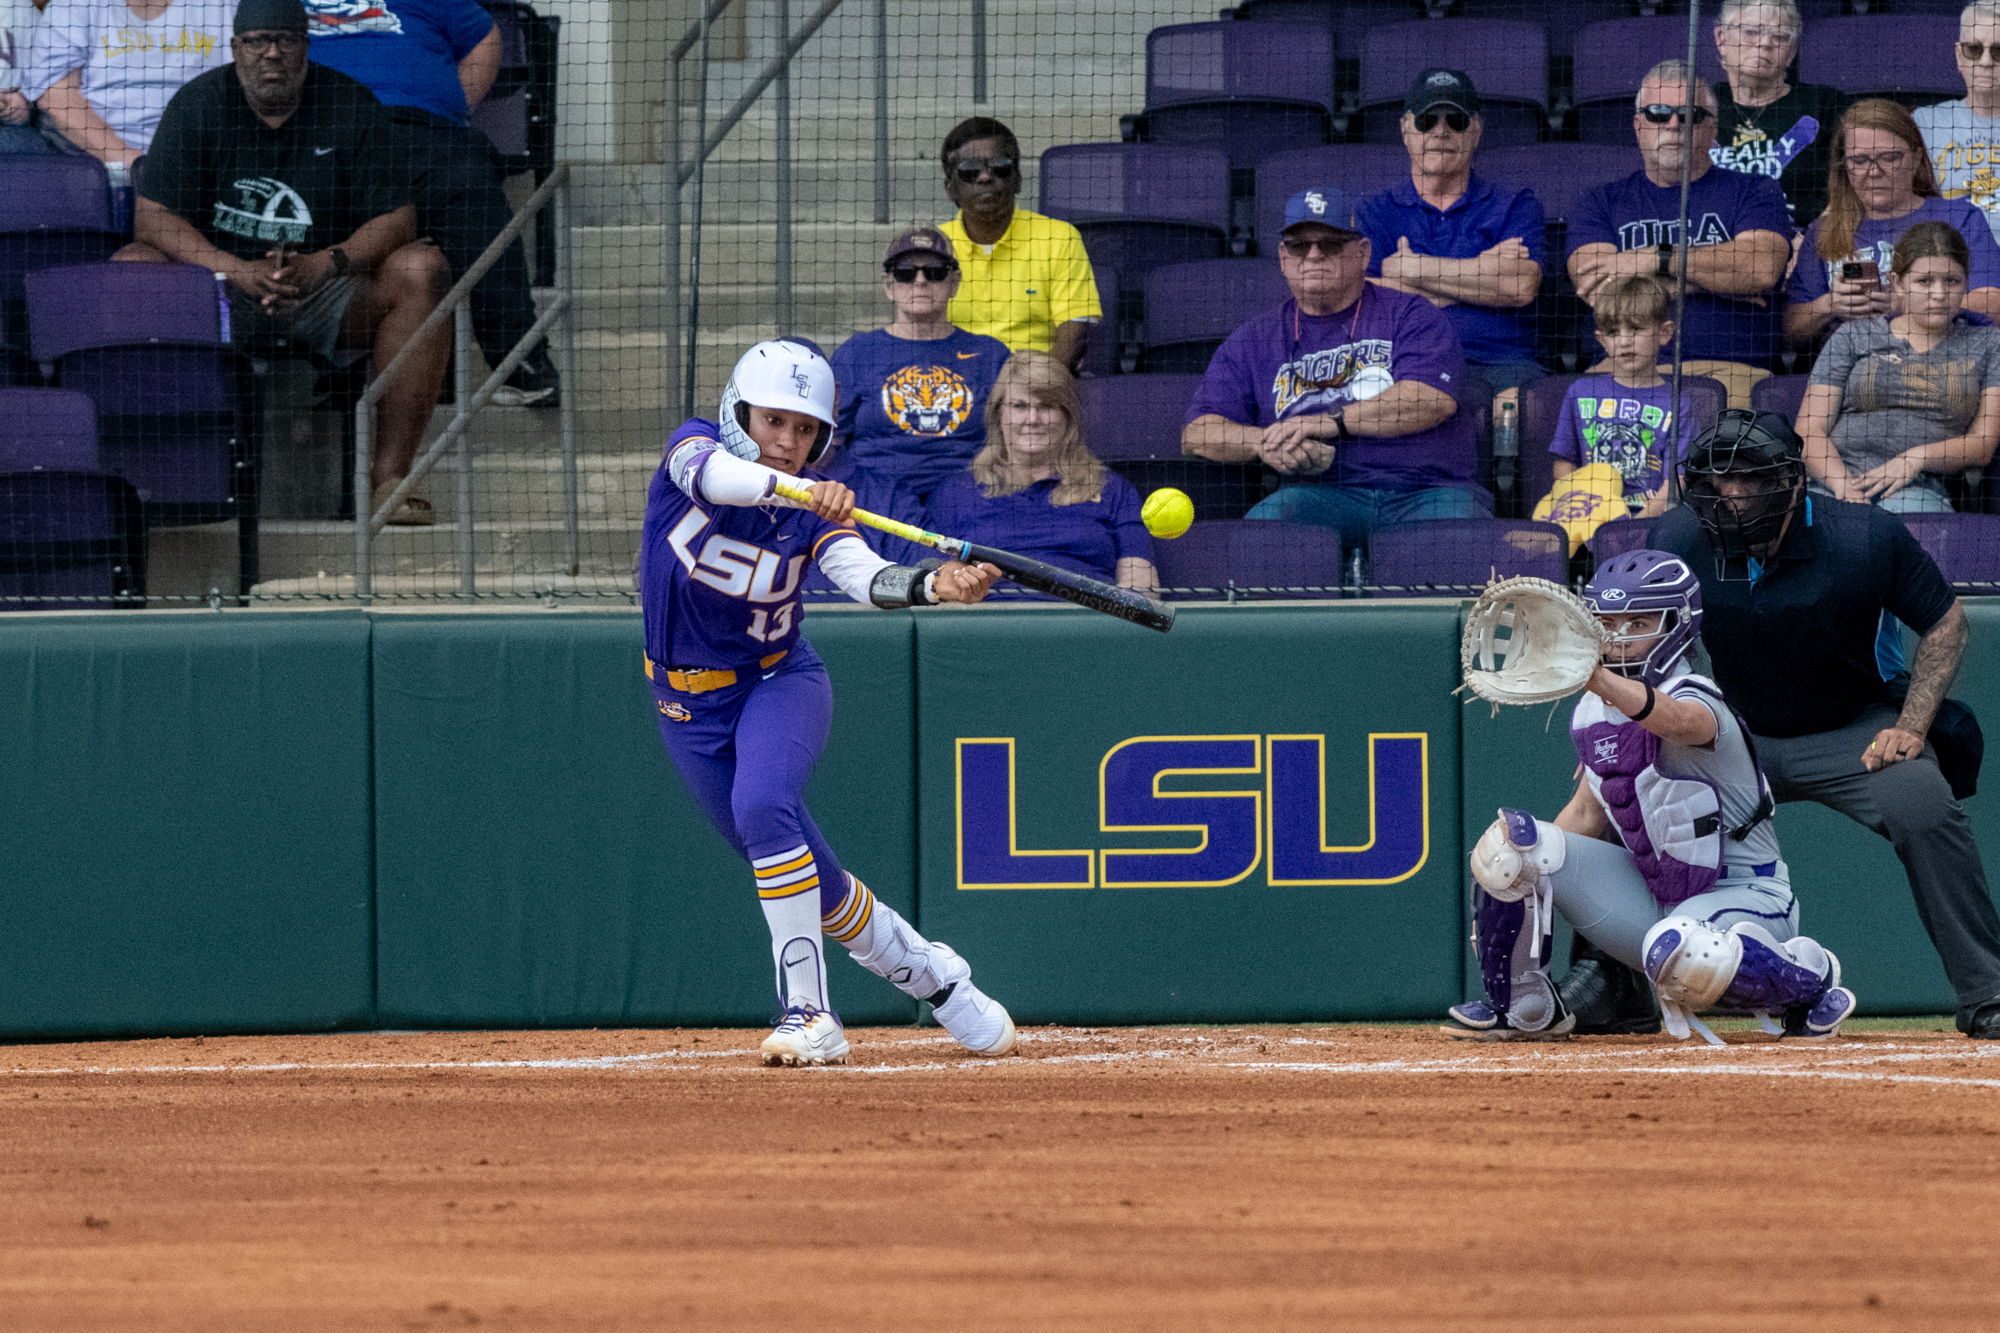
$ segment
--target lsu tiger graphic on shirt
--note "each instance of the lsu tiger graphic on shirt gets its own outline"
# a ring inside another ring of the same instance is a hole
[[[892,373],[885,379],[881,393],[883,412],[904,433],[920,435],[947,435],[957,430],[969,418],[975,395],[963,377],[947,367],[933,366],[907,366]]]

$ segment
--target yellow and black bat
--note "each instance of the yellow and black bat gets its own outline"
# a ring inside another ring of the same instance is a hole
[[[1124,589],[1035,559],[941,535],[857,508],[852,511],[852,521],[936,550],[965,563],[989,563],[1019,585],[1164,633],[1172,629],[1175,609],[1132,590]],[[801,504],[811,504],[810,491],[804,486],[779,481],[776,493]]]

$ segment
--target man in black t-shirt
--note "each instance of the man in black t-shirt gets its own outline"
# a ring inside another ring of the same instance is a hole
[[[330,69],[308,64],[306,17],[301,0],[243,0],[236,15],[232,65],[195,78],[170,100],[148,155],[136,216],[136,238],[116,259],[199,264],[229,279],[232,342],[255,349],[283,340],[329,360],[372,352],[378,369],[398,355],[450,285],[449,267],[435,246],[417,240],[406,161],[395,150],[387,112],[364,86]],[[443,326],[414,351],[380,398],[371,467],[372,511],[382,505],[410,467],[437,400],[450,348]],[[429,502],[412,495],[388,518],[390,523],[425,526],[433,520]]]
[[[1729,80],[1716,86],[1720,129],[1709,156],[1718,167],[1765,176],[1779,181],[1796,227],[1803,229],[1825,210],[1834,133],[1852,98],[1830,86],[1787,83],[1786,74],[1797,51],[1801,22],[1793,0],[1725,0],[1714,29],[1717,51]]]

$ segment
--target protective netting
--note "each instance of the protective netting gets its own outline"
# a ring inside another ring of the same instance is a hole
[[[1733,406],[1796,419],[1816,488],[1895,509],[1962,588],[2000,587],[2000,525],[1986,480],[2000,425],[2000,260],[1988,220],[2000,216],[2000,14],[1911,0],[1670,6],[1606,0],[1253,0],[1232,10],[1161,0],[670,0],[310,0],[297,42],[283,2],[249,0],[249,38],[231,42],[236,0],[0,2],[17,90],[0,101],[0,287],[0,607],[168,606],[215,601],[632,598],[642,522],[665,436],[689,415],[713,417],[735,359],[760,338],[806,338],[832,357],[843,409],[826,470],[893,517],[1186,598],[1466,595],[1498,574],[1574,581],[1676,502],[1685,442]],[[1138,506],[1166,486],[1190,496],[1196,524],[1184,537],[1146,539]],[[1096,500],[1064,500],[1078,447],[1108,469]],[[1053,453],[1032,450],[1036,402],[1056,409]],[[1025,351],[1053,351],[1077,379],[1057,390]]]

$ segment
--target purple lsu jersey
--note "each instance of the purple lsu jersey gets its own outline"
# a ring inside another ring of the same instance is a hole
[[[664,667],[738,668],[790,650],[800,639],[805,566],[837,539],[861,540],[856,530],[831,523],[808,511],[778,506],[727,507],[692,498],[672,481],[666,461],[680,445],[691,439],[716,440],[720,432],[712,421],[693,417],[671,435],[661,466],[650,483],[640,554],[639,579],[649,661]],[[689,474],[689,486],[699,489],[699,467]]]

